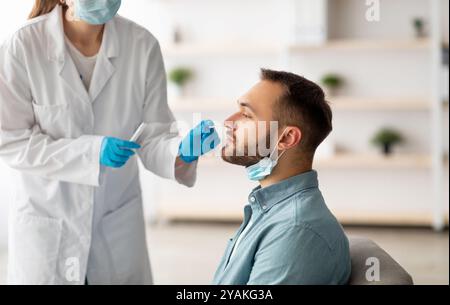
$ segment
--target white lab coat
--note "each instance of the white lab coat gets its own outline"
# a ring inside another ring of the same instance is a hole
[[[73,63],[65,48],[61,9],[59,5],[50,13],[29,21],[0,47],[0,157],[11,167],[18,170],[19,181],[10,210],[9,251],[9,284],[84,284],[86,277],[91,284],[151,284],[152,279],[146,243],[141,192],[138,174],[137,158],[130,159],[126,166],[116,171],[99,166],[100,147],[104,136],[129,139],[142,121],[149,124],[141,139],[142,148],[138,154],[145,168],[162,177],[176,180],[191,187],[195,180],[196,163],[175,174],[176,151],[180,138],[176,129],[171,129],[174,118],[167,104],[165,70],[158,42],[148,31],[132,22],[118,16],[106,24],[102,43],[89,92],[85,88]]]

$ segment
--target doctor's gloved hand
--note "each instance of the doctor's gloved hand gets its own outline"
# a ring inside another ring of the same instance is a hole
[[[138,149],[142,147],[137,143],[109,137],[105,137],[102,143],[100,154],[100,164],[106,166],[106,167],[119,168],[125,165],[127,162],[135,153],[132,149]]]
[[[219,135],[214,127],[214,123],[210,120],[204,120],[202,122],[189,132],[189,134],[184,138],[179,147],[179,153],[180,159],[187,163],[191,163],[198,160],[200,156],[201,156],[216,148],[220,144],[220,140]]]

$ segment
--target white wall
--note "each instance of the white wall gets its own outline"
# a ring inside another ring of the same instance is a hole
[[[293,57],[289,70],[317,81],[327,72],[337,72],[347,79],[343,95],[356,97],[429,99],[430,89],[430,54],[428,49],[406,50],[355,50],[340,52],[325,50],[301,53]],[[321,184],[331,208],[335,210],[377,212],[386,214],[404,211],[419,215],[431,213],[432,197],[429,169],[385,170],[324,170],[320,172]],[[236,7],[234,1],[173,1],[160,2],[160,9],[166,11],[165,15],[180,21],[186,29],[188,42],[215,43],[217,39],[230,40],[230,32],[240,41],[281,44],[288,39],[291,13],[286,5],[290,1],[260,1],[252,7]],[[375,111],[371,112],[335,111],[333,140],[342,148],[348,151],[364,153],[377,151],[370,143],[370,138],[381,127],[390,126],[400,130],[408,141],[396,151],[404,153],[430,153],[430,114],[426,111]],[[329,0],[331,19],[329,26],[330,38],[368,39],[393,39],[412,40],[414,36],[412,21],[415,17],[429,18],[429,2],[425,0],[381,0],[381,22],[370,24],[365,20],[365,0]],[[168,66],[185,65],[195,69],[196,78],[189,91],[192,96],[237,98],[257,80],[259,67],[277,68],[280,64],[279,57],[255,53],[251,56],[219,56],[211,55],[174,58],[166,58]],[[166,182],[162,204],[172,204],[174,209],[193,208],[198,202],[198,213],[208,204],[209,198],[217,198],[218,213],[227,213],[232,210],[238,211],[245,202],[250,186],[246,180],[244,172],[232,167],[218,165],[214,167],[205,166],[199,173],[199,183],[195,189],[187,191],[180,187]],[[232,110],[228,112],[206,114],[215,118],[225,118]],[[339,2],[348,4],[347,10],[337,9]],[[181,118],[189,116],[189,111],[176,113]],[[226,20],[225,26],[217,27],[217,20]],[[447,14],[444,33],[448,33],[448,18]],[[251,15],[251,21],[247,22],[246,15]],[[199,28],[199,19],[204,26]],[[446,7],[449,1],[443,1]],[[349,199],[348,192],[353,193]]]
[[[330,38],[342,38],[365,39],[372,38],[377,39],[404,39],[410,37],[414,37],[414,31],[412,26],[412,18],[416,17],[420,17],[426,20],[429,19],[429,2],[420,0],[380,0],[380,22],[368,23],[365,17],[365,11],[367,10],[366,1],[356,0],[330,0],[330,13],[332,17],[329,27],[330,31]],[[345,11],[342,7],[346,7]]]
[[[165,45],[169,44],[173,27],[177,25],[182,27],[184,39],[192,43],[232,42],[237,43],[268,43],[280,45],[289,40],[292,33],[289,27],[292,17],[287,0],[125,0],[119,14],[130,18],[148,28]],[[295,56],[291,70],[317,81],[324,72],[336,71],[347,76],[349,80],[346,94],[358,96],[427,96],[429,86],[429,74],[428,60],[420,50],[400,54],[390,51],[341,54],[311,54]],[[414,172],[414,178],[404,172],[393,174],[388,172],[372,173],[356,172],[337,173],[332,171],[323,175],[323,187],[333,208],[343,204],[346,198],[342,189],[356,189],[354,205],[345,207],[352,208],[363,203],[376,207],[378,202],[383,201],[386,207],[409,203],[412,207],[427,208],[428,172]],[[196,69],[196,78],[190,89],[191,94],[196,96],[237,98],[249,88],[258,78],[258,69],[262,67],[277,68],[281,66],[279,56],[253,54],[245,56],[206,56],[202,58],[166,58],[167,68],[179,65],[188,65]],[[224,209],[235,210],[245,203],[246,195],[252,185],[245,180],[244,172],[240,168],[226,166],[219,169],[202,165],[197,189],[188,191],[172,183],[164,184],[164,194],[154,192],[155,178],[147,172],[143,174],[144,185],[147,207],[152,207],[158,202],[176,200],[180,204],[213,198],[220,196]],[[426,152],[429,148],[428,114],[424,113],[376,113],[363,116],[352,113],[336,113],[335,128],[335,140],[348,149],[362,152],[374,150],[368,143],[368,138],[379,126],[387,124],[397,126],[410,140],[401,150],[412,152]],[[370,38],[379,38],[387,32],[388,37],[411,37],[410,20],[412,16],[428,16],[425,0],[382,0],[382,23],[367,29],[358,6],[354,5],[353,10],[335,13],[337,20],[331,31],[332,36],[343,37],[364,38],[368,30]],[[32,6],[33,0],[0,1],[0,40],[5,39],[25,20]],[[6,167],[0,163],[0,246],[5,244],[7,209],[11,179]],[[393,186],[392,191],[381,195],[376,192],[387,184]],[[209,113],[214,119],[223,120],[229,113]],[[448,14],[444,8],[443,13],[446,17],[445,32],[448,42]],[[177,116],[189,118],[189,113],[177,113]],[[409,190],[417,190],[416,196],[410,196]],[[391,178],[387,183],[384,178],[387,174]],[[335,1],[365,1],[357,0],[330,0]],[[180,194],[170,199],[169,194]],[[449,1],[443,1],[447,8]],[[368,193],[371,200],[365,199]],[[225,206],[226,202],[233,206]]]
[[[15,30],[26,21],[27,17],[31,10],[34,2],[33,0],[23,0],[19,1],[9,2],[4,2],[0,3],[0,41],[2,41],[9,36],[14,33]]]

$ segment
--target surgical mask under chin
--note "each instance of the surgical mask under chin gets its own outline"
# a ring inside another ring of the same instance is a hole
[[[75,18],[86,22],[90,24],[97,25],[105,24],[113,18],[117,13],[121,5],[121,0],[75,0]]]
[[[253,181],[260,181],[262,180],[271,174],[273,170],[277,165],[279,160],[286,151],[284,151],[275,159],[273,158],[273,154],[277,151],[278,142],[276,146],[270,155],[269,157],[266,157],[261,160],[257,163],[253,165],[246,168],[247,172],[248,178]]]

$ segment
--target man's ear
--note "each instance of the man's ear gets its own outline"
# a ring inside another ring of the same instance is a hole
[[[285,129],[283,137],[280,140],[279,145],[278,145],[280,150],[287,150],[296,147],[300,142],[302,138],[302,133],[299,127],[294,126],[290,126]]]

